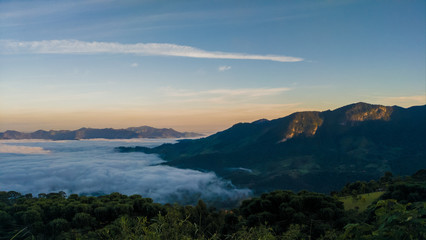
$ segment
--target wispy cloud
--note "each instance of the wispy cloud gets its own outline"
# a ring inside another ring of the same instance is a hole
[[[186,97],[214,95],[219,96],[236,96],[255,97],[259,97],[279,94],[287,91],[292,90],[290,88],[282,87],[280,88],[252,88],[230,89],[215,89],[200,91],[195,91],[179,89],[167,88],[163,90],[167,96],[180,97]]]
[[[232,69],[231,68],[231,66],[220,66],[218,69],[218,71],[222,72],[225,71]]]
[[[415,95],[413,96],[409,96],[389,97],[378,97],[379,101],[384,104],[389,105],[397,105],[407,107],[415,105],[422,105],[426,104],[426,95]]]
[[[415,101],[421,103],[425,103],[426,99],[426,95],[419,95],[415,96],[409,96],[393,97],[387,97],[386,99],[390,100],[405,101]]]
[[[281,62],[296,62],[303,61],[302,58],[278,55],[257,55],[241,53],[234,53],[215,51],[208,51],[189,46],[180,45],[165,43],[147,43],[125,44],[113,42],[88,42],[76,40],[54,40],[32,41],[22,41],[0,40],[0,53],[5,54],[24,53],[47,54],[97,54],[104,53],[127,54],[165,56],[171,56],[195,58],[222,59],[258,60],[265,60]]]
[[[139,65],[139,64],[135,62],[136,63],[132,63],[131,66],[132,67],[138,67]]]
[[[165,98],[170,100],[175,104],[180,104],[184,103],[193,104],[199,104],[203,103],[217,105],[239,105],[243,103],[254,103],[262,100],[263,101],[269,97],[279,95],[292,89],[283,87],[281,88],[251,88],[229,89],[215,89],[198,91],[181,89],[165,88],[161,90]]]
[[[83,0],[85,1],[53,2],[46,3],[42,2],[26,2],[18,1],[4,2],[0,3],[0,19],[21,18],[30,18],[34,17],[50,15],[55,14],[63,14],[64,12],[68,12],[72,10],[77,11],[87,7],[92,6],[96,4],[101,4],[107,2],[113,2],[109,0]]]

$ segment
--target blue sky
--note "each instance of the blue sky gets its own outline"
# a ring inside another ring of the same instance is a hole
[[[350,103],[362,101],[376,104],[408,106],[425,104],[426,79],[425,66],[425,1],[179,1],[139,1],[90,0],[86,1],[0,1],[0,130],[13,129],[24,131],[43,129],[74,129],[82,127],[123,127],[147,125],[205,132],[222,130],[237,122],[247,122],[262,118],[278,118],[296,111],[333,109]]]

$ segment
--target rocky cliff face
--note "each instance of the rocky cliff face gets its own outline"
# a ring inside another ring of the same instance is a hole
[[[341,125],[355,125],[360,122],[377,120],[390,121],[392,113],[394,109],[390,107],[378,105],[372,105],[365,103],[357,103],[355,104],[349,105],[335,111]],[[287,141],[287,140],[298,136],[313,137],[322,125],[325,117],[329,117],[330,113],[328,112],[298,112],[289,116],[290,120],[284,137],[281,142]]]
[[[340,109],[335,110],[337,111],[341,111],[344,116],[342,116],[342,123],[345,124],[357,122],[361,122],[371,120],[378,120],[389,121],[394,110],[394,108],[389,106],[375,105],[364,103],[358,103],[349,105]]]
[[[315,135],[318,129],[322,124],[324,120],[321,116],[320,112],[304,112],[300,113],[296,113],[291,116],[292,118],[291,122],[288,125],[287,131],[283,140],[284,141],[285,141],[294,137],[301,135],[308,137],[311,137]]]

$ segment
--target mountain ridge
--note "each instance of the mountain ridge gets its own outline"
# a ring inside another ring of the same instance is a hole
[[[142,147],[130,148],[117,148],[120,152],[138,151],[157,154],[165,160],[167,165],[183,168],[188,168],[214,172],[241,187],[249,187],[258,191],[270,191],[278,188],[283,189],[300,190],[304,189],[325,192],[338,189],[347,182],[359,180],[370,180],[382,176],[384,172],[389,171],[399,174],[410,174],[419,169],[426,167],[426,105],[406,108],[377,105],[360,102],[332,110],[322,111],[297,112],[281,118],[270,120],[258,120],[251,123],[237,123],[230,128],[207,137],[195,140],[185,140],[175,144],[165,144],[151,149]]]
[[[8,130],[4,132],[0,132],[0,139],[35,139],[58,140],[68,140],[91,139],[95,138],[116,139],[146,138],[186,138],[203,136],[202,134],[191,132],[179,132],[171,128],[155,128],[147,126],[142,126],[138,127],[131,127],[123,129],[103,128],[104,129],[92,128],[82,128],[75,130],[51,130],[47,131],[43,130],[38,130],[33,132],[27,133],[12,130]]]

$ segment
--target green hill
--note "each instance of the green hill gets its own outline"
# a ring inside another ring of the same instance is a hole
[[[364,103],[355,103],[332,111],[316,112],[298,112],[285,117],[269,121],[264,119],[250,123],[239,123],[228,129],[205,138],[194,140],[183,140],[176,144],[165,144],[152,149],[141,147],[130,148],[120,147],[116,149],[121,152],[138,151],[158,154],[168,162],[164,164],[178,167],[212,171],[241,187],[249,187],[259,192],[270,191],[276,189],[307,190],[325,192],[341,188],[345,183],[358,180],[368,180],[380,177],[388,170],[396,175],[413,174],[417,169],[426,168],[426,106],[422,106],[407,108],[383,106]]]

